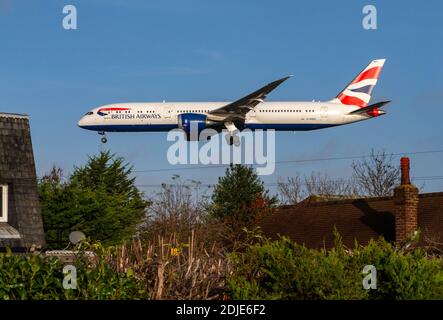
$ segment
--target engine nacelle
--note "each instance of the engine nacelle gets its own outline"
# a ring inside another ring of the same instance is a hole
[[[207,120],[207,116],[203,114],[191,113],[187,113],[178,115],[178,127],[183,130],[184,130],[189,141],[190,139],[197,140],[201,132],[214,122]],[[191,130],[194,130],[197,129],[197,137],[191,137]]]

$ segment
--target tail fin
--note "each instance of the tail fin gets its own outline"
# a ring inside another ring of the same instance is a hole
[[[336,98],[331,101],[338,103],[346,105],[353,105],[358,106],[362,108],[367,106],[371,98],[371,94],[376,84],[386,59],[380,59],[374,60],[345,88],[342,92],[338,94]]]

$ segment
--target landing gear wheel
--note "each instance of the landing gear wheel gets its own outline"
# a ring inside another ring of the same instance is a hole
[[[101,138],[101,142],[104,144],[107,143],[107,139],[105,135],[105,132],[103,131],[98,131],[98,134],[104,137]]]
[[[237,147],[241,146],[240,145],[240,138],[238,136],[234,136],[232,140],[233,140],[233,144]]]
[[[225,136],[226,142],[228,145],[232,145],[234,141],[233,140],[233,136],[229,134],[228,134]]]
[[[225,137],[227,144],[231,146],[231,145],[240,146],[240,139],[237,135],[233,135],[227,134]]]

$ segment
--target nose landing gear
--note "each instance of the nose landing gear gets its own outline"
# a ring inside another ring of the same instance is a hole
[[[104,144],[107,143],[107,139],[105,135],[106,133],[103,131],[99,131],[98,134],[104,136],[101,138],[101,142]]]

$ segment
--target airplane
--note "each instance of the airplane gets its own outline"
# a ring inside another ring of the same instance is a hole
[[[107,143],[106,132],[161,132],[179,128],[184,131],[187,141],[200,140],[200,132],[207,128],[212,128],[217,133],[227,129],[226,140],[229,145],[240,146],[240,140],[237,134],[240,130],[247,128],[252,130],[301,131],[321,129],[352,123],[377,117],[387,113],[380,108],[392,101],[389,100],[381,101],[368,105],[373,90],[376,84],[386,59],[378,59],[370,62],[334,99],[325,102],[315,101],[265,101],[267,95],[285,81],[292,76],[287,76],[268,84],[248,95],[233,102],[160,102],[138,103],[118,103],[99,106],[87,112],[78,123],[80,128],[96,131],[102,136],[101,143]],[[191,134],[191,127],[198,129],[198,135]]]

